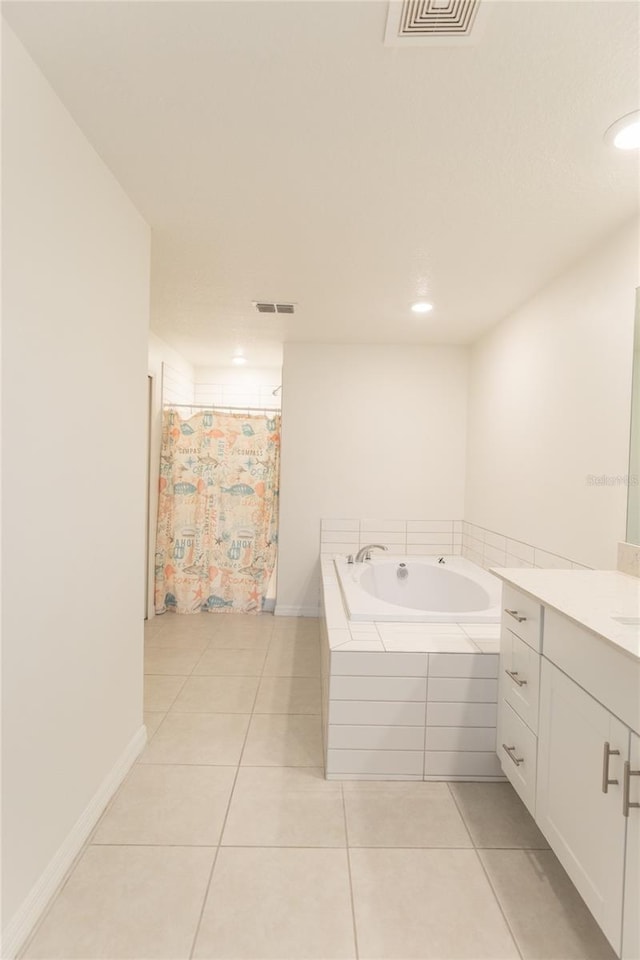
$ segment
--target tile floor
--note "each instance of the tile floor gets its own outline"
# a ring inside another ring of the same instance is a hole
[[[102,818],[62,888],[22,955],[27,958],[214,960],[291,960],[345,958],[426,958],[467,960],[613,960],[614,954],[509,784],[326,781],[323,777],[320,715],[319,632],[317,621],[260,617],[200,615],[192,617],[164,616],[147,625],[145,695],[149,743]]]

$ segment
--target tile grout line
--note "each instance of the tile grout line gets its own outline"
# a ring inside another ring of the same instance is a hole
[[[350,898],[355,954],[356,960],[360,957],[355,909],[355,901],[353,889],[353,882],[351,865],[350,850],[348,826],[346,810],[346,798],[343,784],[340,783],[345,833],[346,853]]]
[[[443,781],[445,782],[451,799],[460,817],[468,837],[470,844],[470,848],[474,850],[476,849],[475,842],[463,813],[456,799],[454,792],[451,787],[451,781]]]
[[[205,909],[208,900],[214,873],[222,842],[232,802],[245,748],[247,742],[257,700],[260,688],[260,681],[257,686],[247,727],[239,755],[235,773],[224,817],[221,826],[218,841],[203,898],[202,905],[196,926],[189,954],[189,960],[193,960],[194,953],[200,932]],[[270,633],[261,673],[260,680],[262,679],[269,649],[271,645],[273,630],[273,625]]]
[[[477,859],[486,878],[512,939],[520,957],[524,959],[524,955],[520,947],[519,941],[503,907],[501,900],[492,882],[483,860],[480,854],[480,849],[474,846],[474,849]]]
[[[471,840],[473,851],[484,875],[503,919],[521,960],[525,960],[524,956],[517,938],[510,922],[503,907],[503,905],[493,884],[480,854],[480,848],[477,846],[469,828],[463,812],[451,787],[449,782],[447,782],[449,791],[468,832]]]

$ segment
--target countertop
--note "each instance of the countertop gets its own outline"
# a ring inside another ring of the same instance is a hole
[[[528,594],[621,649],[640,661],[640,623],[622,623],[614,617],[640,619],[640,579],[617,571],[511,568],[492,568],[491,572],[508,584]]]

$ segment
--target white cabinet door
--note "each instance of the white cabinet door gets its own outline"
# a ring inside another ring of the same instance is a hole
[[[628,811],[627,828],[627,848],[625,877],[622,952],[623,960],[640,960],[640,808],[631,806]],[[640,771],[640,738],[632,732],[630,751],[630,771]],[[629,797],[631,803],[640,803],[640,776],[634,775],[629,777]]]
[[[536,809],[536,820],[562,864],[615,950],[620,956],[621,943],[626,821],[622,814],[623,765],[629,750],[629,730],[597,702],[554,666],[542,659]],[[618,781],[607,785],[607,792],[603,792],[603,760],[607,742],[614,753],[609,755],[607,779]]]

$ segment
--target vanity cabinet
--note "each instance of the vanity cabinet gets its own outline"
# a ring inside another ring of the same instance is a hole
[[[525,595],[507,583],[501,633],[498,753],[505,772],[621,960],[640,960],[640,659],[617,646],[545,603],[544,596]]]
[[[536,801],[536,820],[558,858],[616,951],[620,951],[626,831],[626,819],[623,815],[622,803],[624,762],[629,759],[630,730],[593,698],[551,663],[543,658],[542,671]]]

